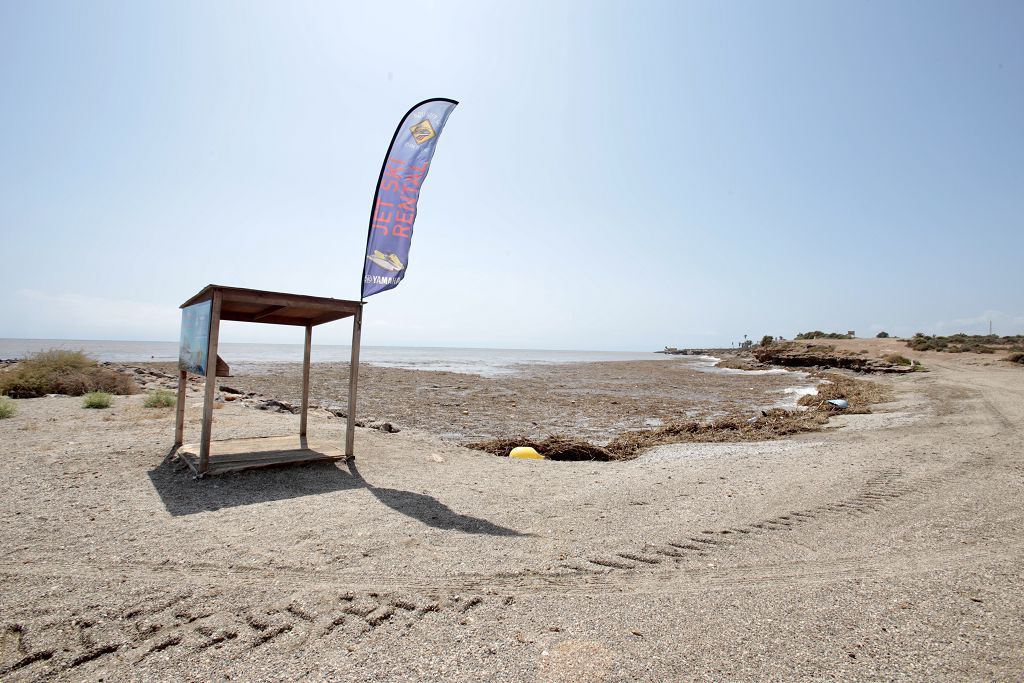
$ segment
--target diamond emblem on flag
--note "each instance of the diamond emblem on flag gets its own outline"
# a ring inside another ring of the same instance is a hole
[[[435,137],[436,134],[429,120],[425,119],[411,127],[412,136],[417,144],[422,144]]]

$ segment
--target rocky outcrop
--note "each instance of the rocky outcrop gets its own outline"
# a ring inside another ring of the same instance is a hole
[[[905,373],[914,371],[920,367],[913,363],[905,365],[891,363],[886,360],[853,353],[837,351],[832,346],[795,344],[787,343],[754,348],[752,352],[755,358],[762,363],[778,366],[825,369],[844,369],[870,373]]]

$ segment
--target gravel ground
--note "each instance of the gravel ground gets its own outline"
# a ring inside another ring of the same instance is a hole
[[[656,448],[635,461],[608,463],[514,461],[466,450],[405,420],[398,435],[359,428],[355,463],[258,470],[198,481],[167,460],[173,428],[172,410],[142,408],[142,396],[116,398],[111,410],[83,410],[78,399],[57,397],[17,401],[18,415],[0,422],[6,464],[0,499],[0,677],[4,680],[408,680],[509,681],[818,680],[1020,680],[1024,674],[1024,551],[1023,385],[1020,368],[920,353],[931,372],[888,379],[898,399],[868,415],[842,418],[830,430],[772,444],[689,444]],[[299,417],[229,403],[216,411],[215,438],[295,433]],[[315,410],[309,435],[342,442],[344,421]],[[201,396],[192,392],[187,406],[188,438],[197,438]],[[653,362],[649,385],[673,386]],[[532,397],[510,389],[532,411]]]

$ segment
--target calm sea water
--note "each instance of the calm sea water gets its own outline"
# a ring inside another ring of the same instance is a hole
[[[454,348],[436,347],[387,347],[363,346],[361,350],[360,361],[371,365],[422,370],[445,371],[492,376],[516,373],[524,365],[627,360],[664,360],[667,356],[650,352],[621,352]],[[178,342],[141,342],[135,341],[0,339],[0,359],[21,358],[28,354],[50,349],[81,350],[100,360],[119,362],[174,361],[178,358]],[[276,362],[301,362],[304,348],[299,344],[224,343],[220,345],[219,355],[231,365],[240,369]],[[346,345],[314,345],[311,353],[313,362],[348,362],[351,348]]]

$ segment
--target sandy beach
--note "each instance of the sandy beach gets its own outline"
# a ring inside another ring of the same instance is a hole
[[[837,343],[879,355],[895,350],[923,363],[928,372],[870,378],[891,388],[894,400],[865,414],[833,417],[824,431],[766,442],[677,444],[657,447],[628,462],[589,463],[511,460],[460,447],[464,439],[571,432],[596,441],[660,420],[720,414],[778,400],[796,383],[792,374],[686,374],[666,362],[576,364],[546,368],[503,379],[366,367],[362,375],[360,414],[394,422],[400,433],[358,428],[354,463],[257,470],[199,480],[166,457],[173,441],[173,410],[143,408],[141,396],[117,397],[110,410],[83,410],[77,397],[18,400],[18,414],[0,422],[6,464],[0,501],[0,678],[7,680],[348,680],[352,681],[1019,680],[1024,672],[1024,450],[1023,370],[988,356],[910,351],[898,341],[855,340]],[[216,410],[214,438],[295,434],[300,417],[242,405],[237,399]],[[222,380],[242,390],[295,401],[299,378],[284,365],[271,372]],[[342,404],[343,368],[314,365],[313,401]],[[342,442],[345,422],[322,409],[310,413],[310,437]],[[187,401],[187,440],[197,438],[202,396],[193,392]]]

